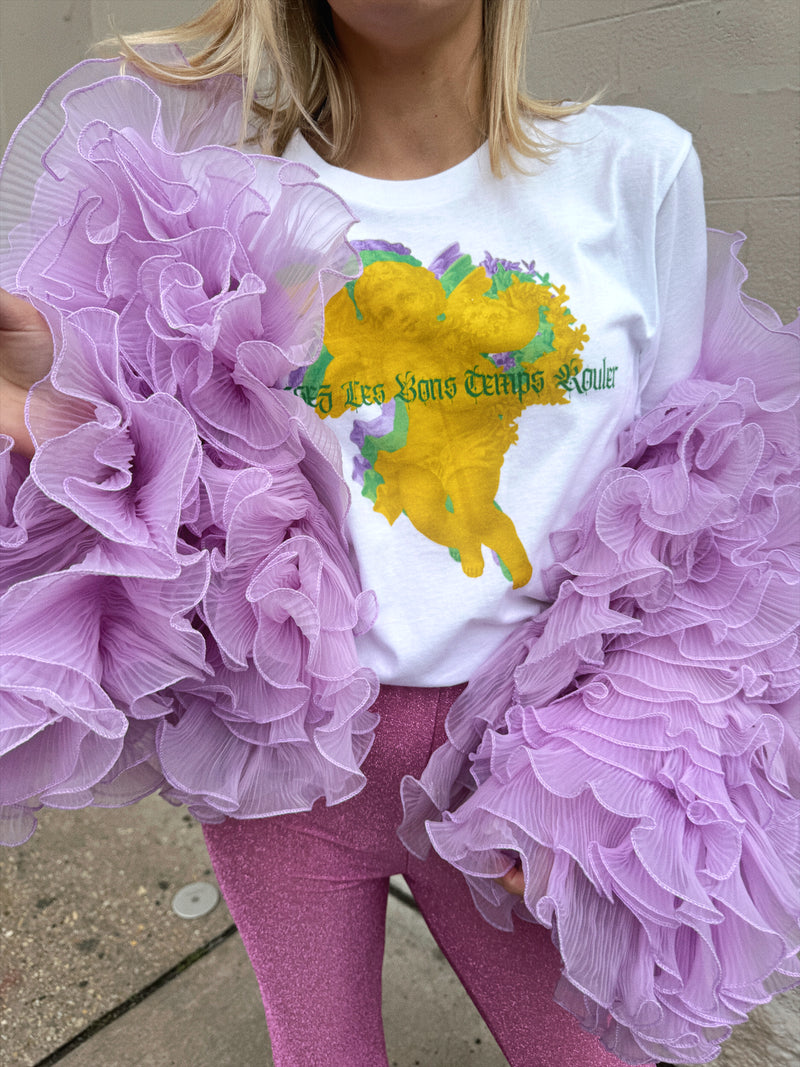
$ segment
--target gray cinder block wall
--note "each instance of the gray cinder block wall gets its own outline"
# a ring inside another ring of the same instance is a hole
[[[797,314],[800,283],[800,5],[794,0],[601,0],[542,0],[529,55],[529,81],[536,96],[580,98],[606,86],[604,101],[651,108],[664,113],[692,132],[703,165],[709,225],[730,231],[742,230],[749,234],[743,257],[751,272],[747,288],[751,295],[771,303],[787,322]]]
[[[723,229],[742,229],[751,234],[743,255],[751,273],[748,292],[773,304],[786,321],[796,313],[800,272],[800,75],[798,60],[800,5],[791,0],[593,0],[542,0],[531,40],[528,68],[529,84],[535,96],[578,99],[605,87],[605,101],[649,107],[667,114],[693,133],[704,168],[709,223]],[[19,120],[33,107],[47,84],[86,54],[92,42],[108,34],[110,15],[121,32],[172,24],[189,18],[203,7],[201,0],[0,0],[0,140],[4,145]],[[716,1062],[719,1067],[793,1067],[800,1057],[799,998],[791,993],[754,1012],[748,1024],[739,1028]]]

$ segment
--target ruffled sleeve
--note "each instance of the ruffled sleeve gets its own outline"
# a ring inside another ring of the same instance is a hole
[[[325,300],[359,272],[359,259],[346,239],[352,213],[303,166],[225,146],[237,132],[242,86],[229,76],[182,88],[121,71],[116,61],[90,61],[65,74],[17,132],[4,161],[0,188],[8,230],[1,260],[4,283],[43,312],[56,341],[53,370],[30,394],[26,417],[37,450],[30,465],[6,446],[0,464],[3,647],[0,729],[0,841],[18,844],[33,832],[37,808],[123,805],[157,790],[206,821],[307,809],[321,796],[333,804],[360,790],[364,780],[360,767],[374,737],[376,678],[357,663],[354,636],[371,625],[375,611],[373,595],[361,591],[343,531],[349,493],[340,475],[338,445],[311,411],[283,387],[290,373],[319,355]]]
[[[568,529],[552,538],[557,561],[546,576],[553,606],[524,626],[479,670],[449,714],[447,743],[435,753],[420,780],[404,780],[405,821],[400,835],[421,856],[430,846],[465,874],[480,912],[494,925],[511,930],[513,915],[549,926],[564,963],[557,998],[625,1062],[707,1062],[751,1007],[799,981],[798,794],[800,767],[795,701],[800,682],[797,642],[798,572],[797,406],[798,324],[784,327],[770,309],[739,294],[745,272],[735,255],[743,237],[710,234],[709,285],[701,358],[694,374],[630,427],[621,443],[621,465],[607,473]],[[519,860],[525,877],[525,899],[510,896],[493,881]]]

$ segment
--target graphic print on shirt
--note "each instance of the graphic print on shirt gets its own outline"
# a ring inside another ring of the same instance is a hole
[[[589,336],[569,310],[567,293],[527,263],[512,263],[487,256],[479,265],[453,244],[427,268],[404,247],[383,242],[354,242],[364,264],[363,274],[331,298],[325,308],[324,348],[315,364],[293,376],[288,385],[324,418],[335,418],[366,405],[381,405],[381,414],[370,421],[357,419],[350,437],[360,450],[352,474],[375,509],[393,525],[403,512],[421,535],[447,548],[468,577],[479,577],[484,570],[483,545],[488,548],[514,588],[526,585],[533,570],[512,518],[495,501],[506,453],[517,441],[517,419],[531,405],[563,405],[585,390],[613,387],[613,370],[586,374],[579,354]]]

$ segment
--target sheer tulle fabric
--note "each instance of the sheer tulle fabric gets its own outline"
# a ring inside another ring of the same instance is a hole
[[[357,660],[353,639],[374,617],[373,597],[361,592],[342,531],[348,493],[338,471],[337,447],[311,411],[280,387],[290,372],[316,359],[322,339],[324,301],[360,269],[345,236],[353,217],[343,203],[301,166],[213,145],[236,126],[241,88],[235,79],[219,78],[195,89],[176,89],[117,73],[117,62],[89,61],[62,78],[17,133],[4,164],[3,195],[13,222],[2,277],[43,312],[57,341],[53,372],[31,391],[27,418],[38,449],[29,467],[5,445],[0,528],[3,551],[3,713],[0,729],[0,836],[15,844],[33,833],[36,808],[126,804],[156,790],[208,821],[309,808],[319,796],[334,804],[358,791],[376,719],[369,711],[377,681]]]
[[[796,631],[799,585],[796,391],[798,326],[784,327],[770,309],[739,295],[744,270],[734,255],[742,239],[711,233],[707,323],[701,360],[693,377],[674,388],[659,407],[634,423],[621,439],[620,466],[608,472],[569,528],[553,536],[557,562],[546,575],[553,606],[517,632],[475,675],[447,719],[449,741],[435,753],[420,780],[404,780],[405,819],[400,836],[418,856],[432,846],[467,876],[477,907],[496,927],[512,928],[512,914],[550,926],[565,964],[557,998],[625,1061],[707,1062],[746,1011],[799,980],[798,808],[800,752],[790,710],[800,684]],[[524,899],[512,897],[494,882],[518,859],[527,881]]]

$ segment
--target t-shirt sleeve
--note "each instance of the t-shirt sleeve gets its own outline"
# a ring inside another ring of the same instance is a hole
[[[696,151],[691,147],[667,192],[658,212],[655,235],[655,264],[659,314],[656,331],[641,355],[640,372],[640,405],[643,412],[655,406],[675,383],[690,374],[699,357],[705,304],[707,249],[706,226],[702,176]]]

